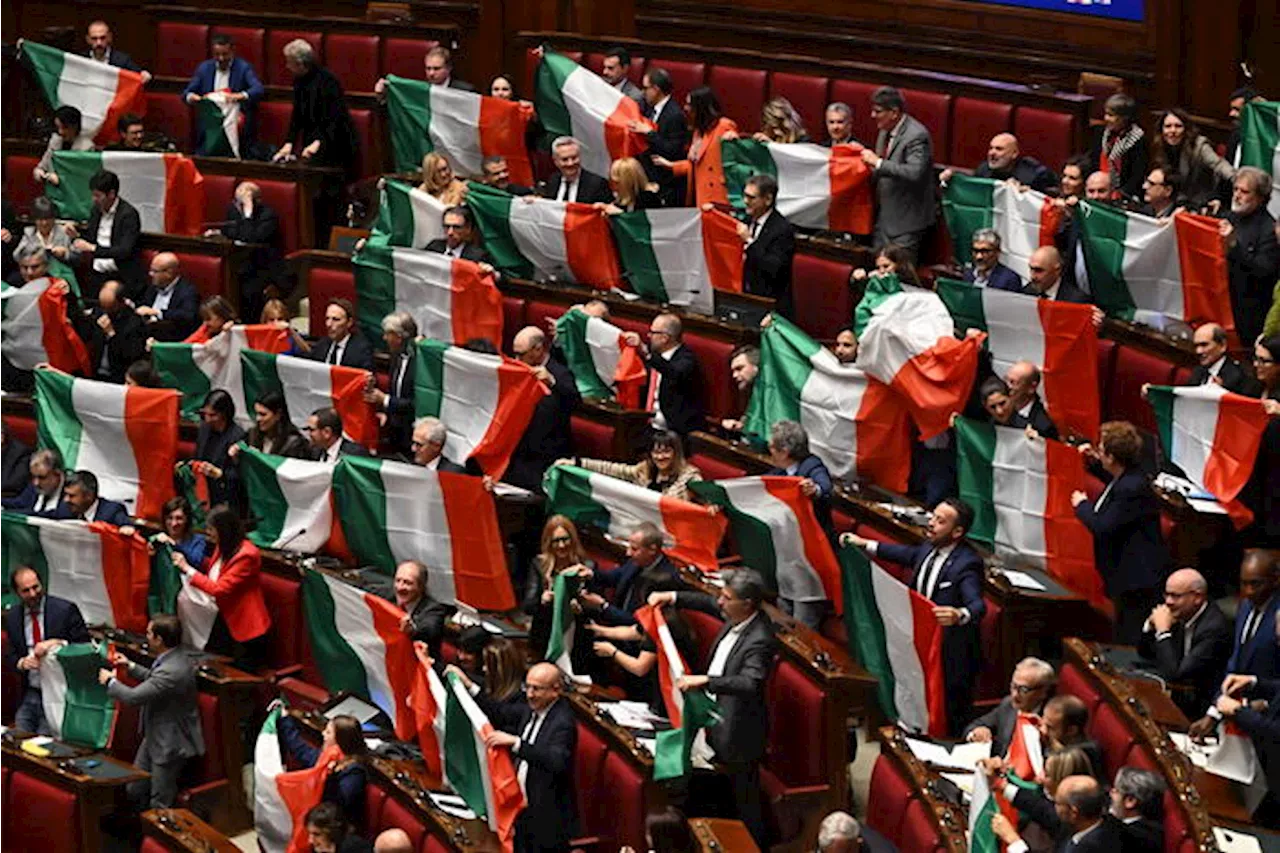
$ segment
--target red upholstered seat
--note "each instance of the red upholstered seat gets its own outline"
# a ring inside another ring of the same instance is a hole
[[[682,609],[681,614],[694,637],[698,650],[701,665],[693,668],[698,669],[704,669],[709,660],[713,645],[718,634],[723,625],[722,621],[702,611]]]
[[[1098,362],[1099,399],[1105,412],[1110,392],[1111,383],[1115,365],[1116,353],[1118,345],[1114,340],[1099,338],[1097,342]]]
[[[795,321],[805,332],[818,339],[834,339],[840,328],[851,323],[855,306],[852,293],[848,283],[852,265],[799,252],[794,258],[792,272],[792,286],[795,297]]]
[[[1186,366],[1177,366],[1174,373],[1173,384],[1178,386],[1183,385],[1189,385],[1191,382],[1191,378],[1194,373],[1194,368]]]
[[[1072,665],[1066,665],[1059,674],[1058,693],[1076,696],[1086,704],[1091,718],[1102,700],[1100,695],[1076,667]]]
[[[900,773],[894,764],[882,755],[876,759],[871,778],[866,813],[866,822],[900,847],[902,843],[901,830],[905,813],[913,797],[912,786]]]
[[[1151,432],[1155,431],[1156,425],[1152,408],[1141,396],[1141,388],[1144,383],[1167,385],[1174,379],[1175,365],[1156,356],[1131,346],[1118,345],[1113,375],[1110,385],[1108,398],[1104,402],[1105,420],[1128,420],[1141,429]]]
[[[783,97],[788,99],[804,120],[811,139],[818,141],[826,138],[825,127],[825,109],[828,102],[829,79],[824,77],[784,72],[775,72],[771,74],[768,98]]]
[[[10,200],[20,212],[24,212],[33,200],[44,193],[43,183],[36,181],[31,173],[39,161],[37,156],[15,155],[11,154],[4,157],[4,176],[6,192]]]
[[[764,104],[767,72],[759,69],[750,69],[716,64],[709,69],[707,82],[721,103],[725,115],[736,122],[741,132],[759,130],[761,123],[761,109]]]
[[[367,784],[365,788],[365,798],[362,830],[365,835],[374,836],[383,829],[382,822],[382,810],[388,795],[385,789],[380,785],[375,784],[371,785]]]
[[[1014,133],[1018,137],[1021,151],[1025,154],[1034,157],[1056,172],[1060,171],[1064,163],[1074,153],[1076,128],[1075,117],[1069,113],[1024,106],[1019,106],[1014,115]]]
[[[258,108],[259,121],[258,134],[259,139],[272,146],[279,146],[285,143],[292,114],[292,101],[261,101]]]
[[[139,853],[166,853],[169,849],[165,844],[152,837],[149,836],[144,838],[139,848]]]
[[[1090,716],[1089,734],[1092,739],[1098,742],[1103,754],[1103,759],[1106,764],[1105,772],[1111,772],[1121,767],[1134,741],[1133,735],[1119,715],[1109,704],[1103,703],[1098,706],[1094,714]]]
[[[266,47],[266,69],[267,77],[263,82],[271,85],[288,87],[292,86],[292,76],[286,68],[282,49],[291,41],[302,38],[312,46],[316,64],[325,64],[322,42],[322,34],[317,31],[307,31],[284,29],[273,29],[267,34]]]
[[[583,60],[583,51],[567,50],[569,51],[563,51],[563,55],[571,59],[575,62],[581,64]]]
[[[434,835],[426,834],[420,848],[420,853],[448,853],[452,848]]]
[[[993,667],[982,667],[975,690],[975,699],[980,700],[1001,698],[1007,691],[1007,675]],[[984,595],[986,610],[979,627],[982,648],[987,649],[997,648],[998,633],[1003,613],[1001,605],[991,598]]]
[[[243,59],[252,66],[257,76],[262,80],[265,73],[265,30],[261,28],[216,26],[212,30],[213,35],[224,34],[232,39],[235,52],[238,57]]]
[[[275,210],[281,224],[281,236],[282,248],[286,254],[301,248],[298,221],[298,191],[294,182],[270,180],[254,180],[260,189],[263,203]],[[228,197],[227,204],[232,200]]]
[[[944,162],[970,168],[985,159],[990,140],[996,134],[1010,130],[1012,126],[1012,105],[974,98],[956,97],[953,120],[956,133],[951,146],[949,159]]]
[[[222,221],[226,217],[227,209],[234,197],[234,189],[237,183],[236,177],[231,175],[222,175],[204,174],[205,202],[205,221],[210,222]]]
[[[620,754],[611,750],[605,754],[600,776],[593,780],[575,777],[575,784],[581,788],[585,780],[590,782],[589,790],[597,804],[591,819],[582,821],[582,832],[584,836],[601,838],[600,849],[607,850],[628,846],[639,850],[635,845],[644,843],[645,835],[644,825],[646,813],[645,792],[645,778]]]
[[[614,457],[613,446],[615,430],[607,424],[574,414],[571,418],[571,430],[574,452],[578,456],[607,459]]]
[[[605,55],[601,52],[588,52],[583,57],[581,64],[589,70],[598,75],[602,73]]]
[[[424,75],[424,61],[426,52],[440,43],[435,40],[426,40],[391,37],[383,38],[383,52],[381,70],[383,76],[391,74],[412,79],[422,79]]]
[[[329,33],[325,38],[324,46],[325,64],[338,78],[346,92],[372,92],[378,76],[379,36],[350,33]]]
[[[313,678],[314,682],[292,677],[281,679],[278,683],[280,693],[290,706],[299,708],[304,710],[316,708],[328,701],[329,693],[325,688],[317,686],[320,680],[319,675],[308,672],[306,678]],[[314,669],[313,665],[307,669]]]
[[[261,582],[264,598],[272,620],[267,661],[271,667],[278,668],[301,663],[310,658],[310,648],[301,609],[300,584],[297,580],[286,578],[267,572],[261,572]]]
[[[1199,849],[1193,838],[1189,819],[1182,801],[1166,789],[1163,801],[1164,850],[1168,853],[1190,853]]]
[[[877,136],[877,129],[870,115],[871,96],[878,85],[863,81],[836,79],[831,82],[830,101],[840,101],[849,105],[853,112],[853,120],[854,136],[865,144],[874,147]]]
[[[331,298],[340,297],[357,302],[357,298],[352,270],[348,269],[336,269],[320,267],[311,271],[308,284],[308,291],[310,298],[310,324],[312,329],[323,329],[325,308]]]
[[[695,334],[685,333],[684,342],[696,355],[702,372],[703,382],[703,397],[708,417],[719,419],[735,415],[735,387],[731,380],[728,363],[730,354],[735,346],[729,342],[705,337]]]
[[[77,853],[80,849],[78,800],[74,793],[21,772],[15,772],[9,784],[8,805],[21,804],[22,831],[5,835],[5,849],[21,853]]]
[[[829,778],[824,740],[823,723],[826,713],[827,692],[807,676],[791,661],[783,659],[777,663],[766,685],[766,697],[769,719],[765,766],[789,788],[824,784]]]
[[[944,93],[904,88],[901,91],[905,98],[907,112],[922,123],[929,131],[932,138],[933,158],[935,162],[945,162],[944,157],[951,143],[951,126],[952,96]],[[956,127],[960,129],[965,128],[957,120]],[[873,136],[868,142],[873,145],[875,140]]]
[[[147,103],[147,114],[145,118],[145,126],[149,132],[160,131],[172,139],[180,151],[194,151],[193,123],[191,107],[183,101],[180,93],[172,92],[148,91],[146,95]]]
[[[409,836],[414,847],[418,847],[427,833],[426,826],[411,810],[407,808],[398,800],[388,795],[384,801],[381,811],[381,818],[379,830],[396,827],[405,831]]]
[[[912,800],[905,810],[901,827],[901,849],[915,851],[919,853],[931,853],[947,849],[939,835],[924,803],[919,800]]]
[[[175,253],[179,261],[183,275],[195,283],[202,299],[214,295],[223,295],[223,259],[216,256],[187,253]],[[157,252],[153,250],[142,250],[141,255],[143,263],[149,265]]]
[[[188,772],[193,785],[201,785],[224,779],[226,775],[226,769],[223,762],[223,748],[220,715],[220,701],[216,693],[200,692],[198,696],[198,710],[205,747],[204,755],[195,760]]]
[[[360,173],[363,176],[375,175],[381,171],[381,146],[373,131],[373,118],[371,109],[363,108],[352,108],[350,112],[357,139],[359,140],[361,162]]]
[[[662,67],[669,72],[673,85],[673,97],[677,103],[683,104],[686,95],[693,89],[704,84],[706,72],[706,65],[702,62],[698,62],[675,60],[654,61],[654,65]]]
[[[709,455],[699,453],[692,456],[689,461],[702,473],[703,478],[712,480],[729,479],[745,476],[746,470]]]
[[[590,833],[596,828],[608,826],[612,818],[611,813],[616,810],[618,804],[601,796],[594,786],[603,782],[603,773],[609,750],[604,740],[580,720],[577,724],[577,746],[574,758],[574,788],[576,792],[579,823],[584,832]]]
[[[503,295],[503,351],[508,353],[511,349],[514,336],[525,324],[526,300],[520,298]]]
[[[206,24],[172,21],[159,21],[156,26],[156,49],[154,59],[149,69],[155,75],[188,77],[194,72],[196,65],[208,57],[208,40],[210,27]]]
[[[548,327],[547,320],[554,320],[565,314],[566,306],[540,300],[532,300],[527,303],[525,311],[523,325],[532,326],[545,331]]]

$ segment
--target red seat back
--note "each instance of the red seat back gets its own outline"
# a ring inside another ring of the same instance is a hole
[[[381,72],[383,76],[391,74],[412,79],[422,79],[424,75],[424,60],[426,52],[440,43],[438,41],[393,37],[383,38],[383,54]]]
[[[1063,667],[1059,675],[1058,692],[1062,694],[1076,696],[1084,702],[1089,711],[1090,718],[1092,718],[1102,700],[1101,696],[1091,684],[1075,666],[1069,664]]]
[[[909,802],[904,812],[901,828],[901,846],[902,850],[920,851],[920,853],[931,853],[947,849],[939,835],[924,803],[919,799]]]
[[[761,110],[764,103],[767,72],[759,69],[750,69],[716,64],[710,68],[707,81],[719,100],[725,115],[737,123],[740,131],[759,130],[761,125]]]
[[[255,180],[261,191],[262,202],[276,211],[280,224],[282,249],[286,254],[302,248],[299,229],[298,198],[298,188],[293,182],[270,180]]]
[[[381,148],[380,141],[373,132],[373,118],[371,109],[363,108],[352,108],[350,112],[354,129],[360,146],[360,174],[364,176],[375,175],[382,171],[381,164]]]
[[[591,458],[606,459],[614,457],[613,446],[616,431],[610,425],[574,414],[571,418],[571,430],[574,452],[577,455]]]
[[[323,55],[322,34],[317,31],[309,31],[286,29],[273,29],[267,34],[266,47],[267,52],[266,63],[267,78],[263,81],[271,85],[291,87],[293,78],[286,68],[283,52],[283,48],[291,41],[301,38],[308,42],[313,49],[315,64],[320,65],[325,64]]]
[[[577,744],[574,759],[574,775],[578,814],[581,827],[588,833],[599,827],[609,825],[612,812],[616,811],[618,804],[600,796],[594,786],[603,782],[604,769],[609,750],[604,740],[585,723],[577,721]]]
[[[1134,738],[1128,727],[1116,711],[1108,704],[1102,703],[1097,708],[1095,713],[1090,717],[1089,730],[1090,737],[1099,744],[1106,767],[1101,771],[1108,772],[1123,766],[1123,762],[1134,742]]]
[[[220,703],[217,694],[201,691],[198,695],[198,712],[206,751],[193,762],[195,768],[192,772],[192,787],[198,785],[226,778],[226,769],[223,762],[223,749],[220,713]]]
[[[348,269],[338,269],[319,267],[311,271],[308,284],[308,291],[310,298],[310,329],[317,330],[324,330],[324,313],[330,299],[337,297],[348,299],[358,306],[358,302],[352,270]]]
[[[9,806],[21,804],[20,817],[22,828],[19,833],[6,835],[5,848],[26,853],[74,853],[81,849],[79,836],[80,818],[78,798],[75,793],[41,780],[22,772],[14,772],[9,784]]]
[[[1010,130],[1012,126],[1012,105],[974,98],[956,97],[954,109],[954,125],[957,129],[947,163],[967,167],[975,166],[985,159],[991,138],[996,134]]]
[[[236,55],[250,64],[253,68],[256,75],[265,82],[265,69],[264,62],[266,54],[265,43],[265,32],[264,28],[215,26],[211,33],[215,35],[222,34],[231,38]]]
[[[684,337],[684,343],[696,354],[702,374],[703,399],[708,417],[718,419],[733,416],[736,412],[736,385],[732,382],[729,367],[729,355],[735,347],[732,343],[687,332]]]
[[[710,660],[710,656],[717,636],[723,625],[722,621],[702,611],[682,609],[681,614],[690,630],[698,648],[700,666],[695,668],[703,669]]]
[[[421,819],[411,810],[407,808],[395,797],[387,796],[382,806],[379,830],[390,828],[400,828],[409,835],[413,848],[419,848],[427,834],[427,828]]]
[[[278,146],[285,142],[292,114],[292,101],[263,101],[258,104],[258,138],[269,145]]]
[[[596,811],[601,814],[593,815],[594,822],[583,821],[582,829],[587,836],[601,838],[600,850],[611,850],[627,846],[638,849],[635,845],[644,843],[646,810],[645,789],[646,779],[617,752],[611,750],[606,753],[601,776],[588,788],[598,804]],[[575,780],[580,787],[584,784],[580,778]]]
[[[525,299],[503,295],[503,344],[502,348],[504,352],[510,352],[515,334],[525,325],[525,318],[527,303]]]
[[[792,270],[792,288],[795,295],[795,322],[808,334],[821,340],[834,339],[841,328],[851,322],[855,305],[849,282],[852,265],[838,261],[798,252],[794,258]]]
[[[706,64],[701,62],[674,60],[653,60],[654,67],[661,67],[668,71],[671,77],[673,85],[673,97],[676,103],[683,105],[686,95],[693,89],[703,85],[706,74]]]
[[[9,154],[4,157],[4,174],[6,195],[19,212],[25,212],[34,199],[44,194],[44,184],[34,179],[32,172],[40,159],[35,156]]]
[[[148,91],[146,95],[147,103],[147,114],[145,120],[145,126],[148,131],[160,131],[172,139],[180,151],[194,151],[193,125],[191,108],[182,100],[180,93],[155,91]]]
[[[998,649],[999,630],[1002,623],[1003,610],[1000,604],[990,597],[984,596],[986,610],[979,626],[981,644],[984,649]],[[1005,695],[1007,682],[1005,673],[998,671],[997,667],[988,666],[982,668],[975,690],[975,698],[979,700],[998,699]]]
[[[769,721],[765,763],[789,788],[824,784],[830,777],[827,766],[823,722],[826,718],[828,694],[789,660],[781,659],[777,664],[765,687]]]
[[[1019,106],[1014,115],[1014,133],[1018,138],[1021,151],[1025,154],[1034,157],[1058,173],[1066,161],[1075,152],[1076,122],[1073,114],[1025,106]]]
[[[378,78],[379,58],[379,38],[375,35],[348,33],[329,33],[324,40],[324,53],[328,69],[337,76],[346,92],[372,92]]]
[[[948,162],[945,157],[951,143],[951,126],[952,96],[945,93],[905,88],[901,90],[906,100],[907,112],[922,123],[929,130],[932,140],[932,155],[935,162]],[[875,140],[873,136],[867,142],[874,146]],[[957,122],[957,127],[964,127]]]
[[[1118,345],[1108,398],[1104,402],[1105,420],[1128,420],[1140,429],[1153,433],[1157,427],[1151,405],[1141,397],[1142,384],[1169,385],[1174,377],[1175,365],[1156,356],[1131,346]]]
[[[1099,399],[1105,412],[1109,398],[1111,383],[1115,367],[1117,343],[1111,339],[1097,338],[1098,365]]]
[[[266,661],[270,666],[278,668],[308,660],[310,656],[310,648],[301,608],[300,583],[296,580],[282,577],[269,572],[261,572],[263,598],[272,617],[272,630],[268,634],[270,643]]]
[[[176,252],[183,276],[191,280],[196,286],[201,299],[214,295],[225,295],[223,284],[223,258],[216,256]],[[158,252],[147,248],[140,253],[143,263],[148,265]]]
[[[825,111],[828,100],[829,79],[825,77],[785,72],[775,72],[771,75],[768,98],[772,99],[776,97],[785,97],[804,119],[811,140],[817,142],[826,138],[825,123]]]
[[[840,101],[848,104],[853,112],[853,127],[854,136],[868,146],[874,147],[878,133],[875,123],[870,114],[871,97],[878,85],[862,81],[836,79],[831,82],[830,101]]]
[[[153,74],[167,76],[188,77],[194,72],[195,66],[208,57],[208,40],[210,27],[206,24],[174,21],[159,21],[156,26],[156,48],[153,61],[149,69]]]
[[[912,787],[889,758],[880,755],[874,764],[867,801],[866,814],[867,823],[901,848],[902,842],[901,830],[905,813],[913,797]]]
[[[704,479],[712,480],[729,479],[745,476],[746,470],[707,454],[696,453],[688,460],[700,471]]]
[[[204,174],[205,203],[205,221],[210,222],[224,221],[228,207],[233,200],[235,187],[238,182],[236,177],[232,175],[226,175]]]
[[[365,835],[374,836],[383,830],[382,821],[382,810],[388,795],[385,789],[380,785],[367,785],[365,789],[363,823],[362,830]]]

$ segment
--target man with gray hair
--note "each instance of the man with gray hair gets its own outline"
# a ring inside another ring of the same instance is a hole
[[[425,564],[417,560],[407,560],[397,565],[393,580],[393,600],[403,613],[398,628],[413,640],[427,643],[431,657],[435,660],[440,660],[440,649],[446,622],[455,609],[451,604],[436,600],[429,594],[430,571]]]
[[[1152,609],[1143,629],[1138,651],[1160,677],[1185,687],[1174,691],[1174,700],[1191,718],[1199,714],[1215,699],[1231,653],[1233,639],[1231,625],[1216,604],[1208,598],[1208,584],[1201,573],[1190,567],[1172,572],[1165,581],[1163,602]]]
[[[29,514],[49,513],[64,509],[63,491],[65,483],[64,464],[58,450],[50,448],[36,450],[31,456],[28,466],[30,481],[26,487],[15,496],[3,499],[3,510]]]
[[[1164,849],[1163,800],[1166,786],[1160,774],[1125,765],[1116,773],[1110,793],[1110,810],[1109,819],[1118,822],[1122,841],[1121,853],[1160,850]]]
[[[995,708],[971,722],[965,729],[965,739],[971,742],[992,742],[991,756],[1004,757],[1013,738],[1019,714],[1041,715],[1048,700],[1053,696],[1056,686],[1056,674],[1052,665],[1038,658],[1026,657],[1016,665],[1011,680],[1009,693]]]
[[[972,263],[965,268],[964,280],[981,287],[988,287],[1018,293],[1022,291],[1023,283],[1019,275],[1008,267],[1000,263],[1001,239],[997,232],[990,228],[983,228],[974,232],[971,238]]]
[[[824,118],[827,132],[827,139],[820,143],[824,147],[831,147],[842,144],[861,144],[853,135],[853,120],[852,109],[845,102],[833,102],[826,107]]]
[[[541,186],[542,197],[558,201],[590,203],[612,203],[614,196],[607,179],[582,167],[582,144],[572,136],[560,136],[552,142],[552,158],[558,172]]]
[[[466,473],[466,469],[448,458],[443,453],[448,434],[445,424],[435,417],[425,416],[414,422],[410,447],[414,464],[446,473]]]
[[[819,827],[816,847],[817,853],[856,853],[861,850],[870,853],[896,853],[897,849],[895,845],[873,828],[859,823],[853,816],[843,811],[835,811],[825,817]]]
[[[525,326],[515,336],[512,347],[514,357],[531,368],[550,393],[540,399],[516,449],[513,453],[505,475],[506,482],[531,491],[541,492],[543,475],[556,460],[573,456],[571,429],[571,416],[581,398],[572,374],[565,365],[549,357],[549,342],[545,332],[534,326]]]
[[[1280,265],[1280,250],[1275,233],[1275,221],[1267,206],[1273,203],[1273,180],[1271,175],[1261,169],[1245,166],[1237,171],[1234,179],[1230,213],[1220,222],[1219,231],[1227,254],[1230,294],[1236,329],[1243,344],[1251,347],[1262,331]]]
[[[396,311],[385,316],[381,322],[382,338],[389,352],[388,390],[384,392],[377,387],[371,373],[364,398],[386,416],[385,425],[390,444],[399,452],[410,451],[414,407],[415,343],[418,336],[418,325],[413,315],[406,311]]]
[[[877,209],[875,236],[875,246],[879,248],[891,243],[905,247],[916,260],[925,233],[933,224],[935,217],[932,140],[924,125],[908,114],[906,100],[899,89],[883,85],[872,93],[871,116],[878,130],[874,150],[866,147],[862,153],[863,160],[872,170],[872,178],[876,185]]]
[[[766,476],[793,476],[801,478],[800,491],[812,500],[817,518],[829,538],[834,536],[830,502],[834,484],[824,462],[811,452],[807,433],[799,421],[781,420],[771,426],[768,444],[769,461],[774,467],[766,472]],[[804,566],[789,564],[779,567],[777,575],[779,602],[783,609],[802,623],[816,629],[825,615],[827,595],[818,575]]]

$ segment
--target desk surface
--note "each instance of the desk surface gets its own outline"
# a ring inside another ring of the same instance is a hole
[[[4,763],[15,770],[36,772],[44,778],[54,779],[62,786],[78,791],[91,788],[108,788],[119,787],[150,777],[147,772],[104,753],[60,744],[73,754],[62,757],[39,757],[21,749],[21,742],[34,736],[28,733],[10,729],[0,741],[0,750]]]
[[[966,833],[968,824],[967,809],[944,800],[938,793],[941,776],[918,759],[905,741],[905,735],[901,729],[891,726],[879,728],[875,733],[881,747],[881,756],[896,764],[930,815],[942,847],[948,853],[965,853],[967,849]]]
[[[203,853],[239,853],[239,849],[230,839],[186,809],[155,809],[144,812],[141,816],[144,835],[157,839],[170,850],[181,852],[188,851]]]
[[[743,823],[737,820],[717,818],[694,818],[689,820],[689,825],[703,853],[758,853],[759,849]]]

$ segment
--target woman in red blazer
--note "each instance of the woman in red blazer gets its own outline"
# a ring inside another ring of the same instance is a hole
[[[213,596],[217,602],[219,613],[206,647],[208,651],[229,655],[242,668],[256,670],[265,663],[267,634],[272,624],[261,589],[261,555],[256,545],[245,539],[242,523],[236,513],[225,506],[218,506],[209,513],[208,536],[215,548],[197,572],[177,551],[173,553],[174,562],[195,587]]]

